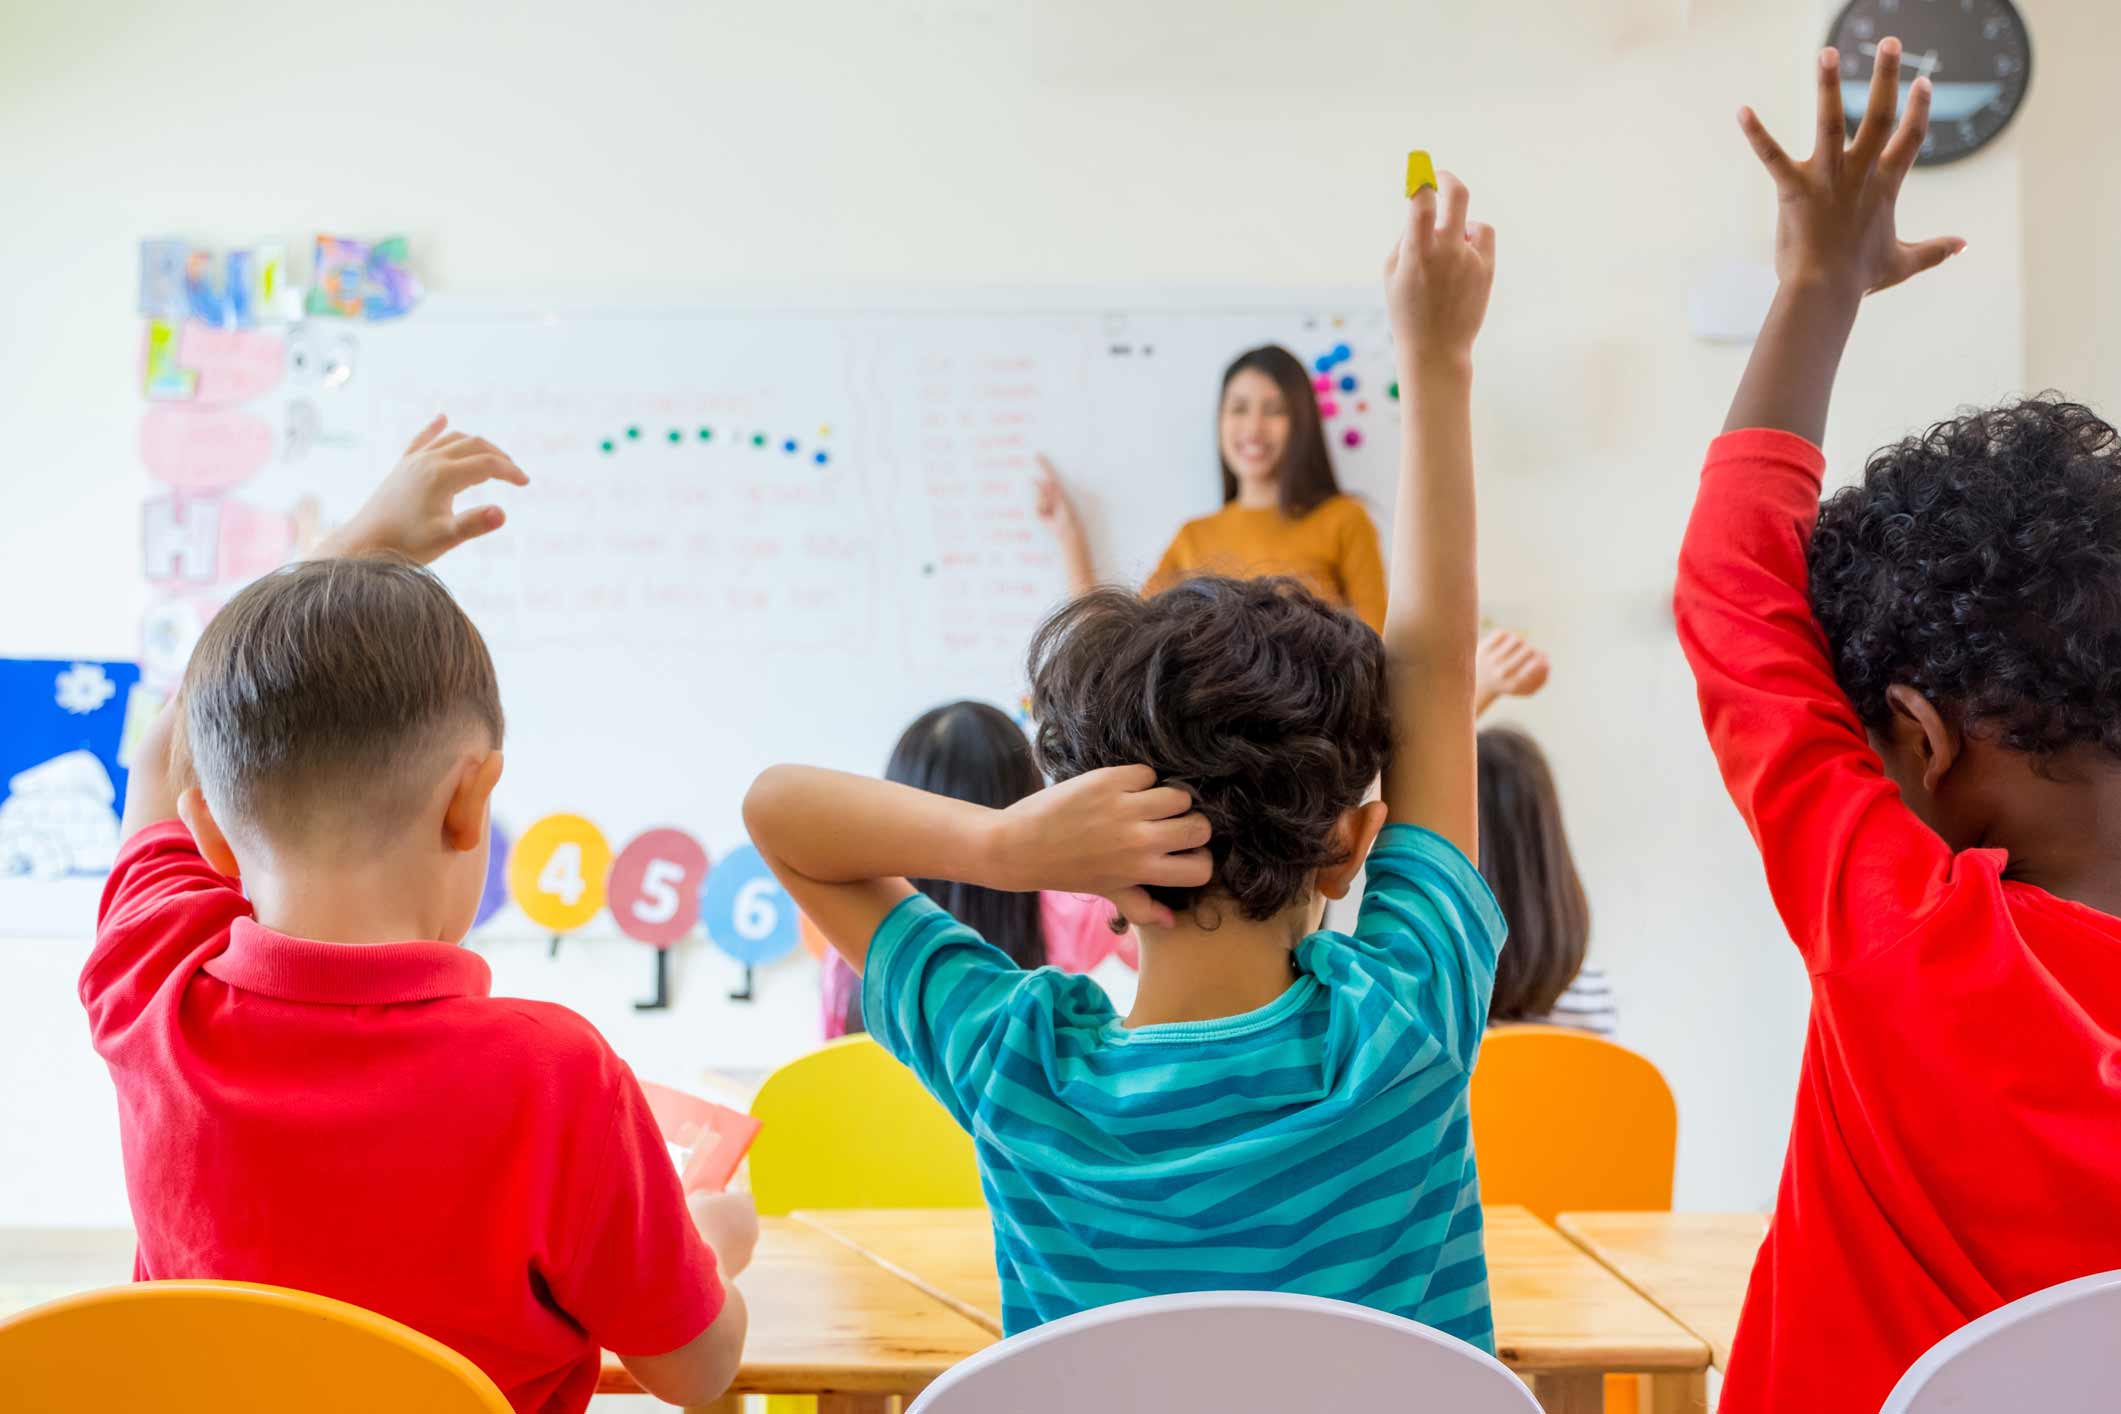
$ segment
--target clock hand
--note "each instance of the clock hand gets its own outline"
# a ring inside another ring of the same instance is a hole
[[[1919,70],[1917,77],[1926,77],[1935,73],[1941,66],[1939,54],[1935,49],[1929,50],[1918,56],[1912,55],[1903,55],[1903,63],[1914,65]],[[1859,53],[1871,57],[1875,60],[1878,48],[1877,44],[1872,42],[1861,42],[1858,46]]]

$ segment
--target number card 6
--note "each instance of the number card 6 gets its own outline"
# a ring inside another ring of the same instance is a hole
[[[540,927],[556,933],[567,933],[584,925],[603,907],[612,854],[606,838],[594,824],[580,816],[563,814],[542,818],[527,830],[511,852],[508,865],[509,891],[524,914]]]
[[[678,829],[663,828],[646,831],[626,845],[611,868],[608,905],[620,930],[630,938],[666,949],[691,931],[700,915],[702,885],[708,876],[709,859],[701,844]]]
[[[702,901],[705,924],[710,939],[727,954],[749,967],[766,963],[791,951],[798,945],[798,915],[794,904],[772,874],[755,848],[747,844],[729,854],[710,874]]]

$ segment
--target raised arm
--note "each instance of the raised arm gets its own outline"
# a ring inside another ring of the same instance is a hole
[[[1170,924],[1170,911],[1150,900],[1141,885],[1199,886],[1209,879],[1208,824],[1182,789],[1158,786],[1148,766],[1114,767],[1085,774],[997,810],[866,777],[801,766],[775,766],[762,773],[746,796],[743,815],[753,843],[803,911],[857,971],[863,968],[871,939],[887,913],[912,891],[908,877],[949,879],[1009,891],[1049,890],[1105,895],[1131,921]]]
[[[1061,554],[1071,596],[1080,596],[1096,586],[1097,579],[1093,557],[1085,531],[1072,500],[1053,463],[1041,453],[1035,458],[1038,469],[1036,515],[1052,531]]]
[[[426,565],[460,545],[501,528],[506,515],[499,506],[476,507],[460,513],[454,507],[455,498],[482,483],[497,480],[524,487],[530,479],[513,460],[485,439],[447,430],[447,415],[438,415],[415,436],[400,460],[351,519],[317,545],[316,559],[379,553],[399,554]]]
[[[128,776],[125,805],[121,822],[121,842],[154,824],[179,818],[178,799],[194,782],[182,727],[184,700],[180,691],[164,704],[137,744]]]
[[[1901,935],[1879,920],[1912,917],[1934,902],[1951,867],[1951,852],[1902,802],[1837,680],[1809,599],[1808,546],[1817,517],[1824,460],[1818,448],[1836,371],[1861,298],[1941,262],[1962,244],[1951,239],[1905,244],[1894,235],[1893,200],[1921,145],[1929,97],[1927,81],[1917,80],[1900,124],[1894,125],[1899,45],[1882,41],[1867,112],[1853,143],[1846,144],[1836,56],[1828,50],[1819,61],[1818,146],[1806,163],[1793,163],[1746,109],[1739,120],[1779,189],[1777,264],[1782,283],[1720,437],[1711,448],[1682,548],[1674,602],[1679,638],[1697,680],[1704,725],[1731,795],[1760,847],[1770,887],[1787,928],[1815,971]]]
[[[1383,631],[1394,713],[1395,749],[1383,786],[1389,820],[1424,825],[1450,840],[1471,859],[1477,852],[1475,681],[1478,611],[1470,399],[1473,343],[1484,318],[1493,276],[1495,243],[1492,227],[1467,221],[1469,192],[1454,176],[1444,173],[1440,192],[1424,187],[1409,203],[1407,226],[1386,265],[1387,297],[1395,338],[1403,412],[1401,467],[1395,511],[1388,602]]]
[[[1731,406],[1724,430],[1775,427],[1816,443],[1822,441],[1833,383],[1862,298],[1935,266],[1964,248],[1964,241],[1947,237],[1912,243],[1897,239],[1894,212],[1898,191],[1922,148],[1932,91],[1927,76],[1916,79],[1896,127],[1900,43],[1889,37],[1879,43],[1866,112],[1853,141],[1846,144],[1838,53],[1823,50],[1817,68],[1817,133],[1813,155],[1802,164],[1789,158],[1749,106],[1739,112],[1741,126],[1779,193],[1775,262],[1780,286]]]
[[[1515,633],[1495,628],[1482,636],[1477,650],[1475,713],[1479,717],[1503,697],[1531,697],[1541,691],[1548,681],[1551,666],[1547,655],[1535,645]]]

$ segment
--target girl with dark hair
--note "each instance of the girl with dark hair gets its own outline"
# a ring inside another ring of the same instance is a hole
[[[898,739],[883,774],[890,781],[992,808],[1004,808],[1043,788],[1045,784],[1023,730],[1006,714],[985,702],[959,701],[932,709],[915,720]],[[953,881],[915,879],[909,881],[1028,970],[1052,964],[1071,972],[1087,972],[1115,954],[1130,967],[1138,967],[1138,942],[1131,930],[1115,936],[1108,925],[1113,910],[1102,899],[1068,894],[1006,892]],[[859,978],[836,952],[828,951],[824,960],[823,1005],[826,1039],[862,1030]]]
[[[1531,1022],[1565,1026],[1610,1036],[1616,1015],[1603,972],[1585,964],[1590,928],[1588,901],[1569,847],[1552,773],[1538,745],[1522,731],[1499,726],[1482,730],[1478,736],[1479,869],[1494,893],[1510,930],[1499,956],[1490,1008],[1490,1023]]]
[[[1220,399],[1219,432],[1223,510],[1182,525],[1142,590],[1151,595],[1195,575],[1216,574],[1245,578],[1291,575],[1331,604],[1349,609],[1375,629],[1382,626],[1386,596],[1378,532],[1359,502],[1341,492],[1331,463],[1312,382],[1301,362],[1283,347],[1268,345],[1241,354],[1224,372]],[[1084,593],[1096,579],[1086,537],[1054,467],[1041,457],[1038,514],[1053,528],[1067,562],[1073,592]]]

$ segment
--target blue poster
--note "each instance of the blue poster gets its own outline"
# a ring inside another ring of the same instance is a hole
[[[116,854],[127,772],[120,759],[129,717],[142,710],[134,702],[140,674],[134,663],[67,660],[0,659],[0,875],[45,880],[106,873]]]

